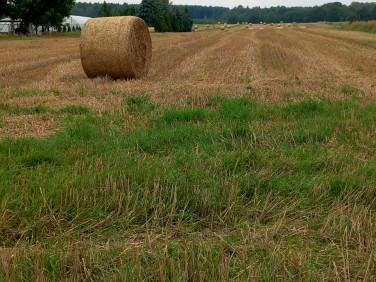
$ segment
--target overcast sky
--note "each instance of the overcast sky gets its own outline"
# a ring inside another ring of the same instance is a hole
[[[281,6],[291,7],[292,6],[310,6],[321,5],[326,3],[335,2],[340,2],[347,5],[351,4],[355,0],[344,0],[340,1],[332,0],[251,0],[208,0],[204,1],[196,0],[172,0],[173,4],[180,5],[192,5],[213,6],[217,6],[228,7],[232,8],[240,5],[252,7],[258,6],[262,7]],[[141,3],[141,0],[106,0],[107,3],[120,3],[137,4]],[[77,0],[77,2],[83,2],[100,3],[104,0]],[[371,0],[362,1],[364,0],[358,0],[355,2],[375,2]]]

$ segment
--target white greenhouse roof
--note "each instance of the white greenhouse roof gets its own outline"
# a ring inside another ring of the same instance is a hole
[[[64,20],[64,24],[68,24],[72,27],[80,27],[82,29],[88,20],[92,19],[88,17],[86,17],[71,15]]]

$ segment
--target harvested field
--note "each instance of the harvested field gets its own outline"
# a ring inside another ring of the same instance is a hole
[[[333,100],[347,99],[342,90],[346,87],[354,88],[362,102],[374,101],[376,80],[375,36],[370,34],[310,28],[303,30],[299,29],[281,30],[271,27],[246,31],[237,27],[225,34],[218,32],[206,32],[183,34],[153,34],[153,62],[148,78],[136,81],[114,81],[110,79],[86,79],[81,66],[78,49],[79,38],[40,38],[28,41],[3,41],[0,72],[0,82],[2,103],[24,106],[34,106],[42,104],[55,109],[71,104],[82,104],[92,107],[94,111],[112,110],[125,96],[140,95],[149,95],[154,102],[165,105],[182,105],[190,95],[202,100],[218,91],[231,95],[240,95],[248,91],[247,86],[251,86],[257,98],[266,103],[284,102],[289,95],[288,102],[300,100],[308,95],[313,98],[323,98]],[[0,131],[6,131],[8,136],[14,131],[3,126]],[[55,89],[60,95],[52,94]],[[36,132],[31,127],[30,132]]]
[[[281,27],[256,24],[249,30],[238,24],[222,32],[219,27],[201,27],[193,33],[152,33],[153,51],[151,67],[147,77],[137,80],[113,80],[107,77],[88,79],[82,68],[79,53],[79,37],[50,37],[27,40],[1,39],[0,74],[0,230],[0,276],[2,280],[123,280],[190,281],[311,280],[376,280],[376,130],[376,35],[359,32],[334,30],[318,24],[288,26],[285,22]]]

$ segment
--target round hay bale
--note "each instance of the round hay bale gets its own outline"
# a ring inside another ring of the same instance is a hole
[[[290,27],[290,24],[286,25],[289,27]]]
[[[278,27],[281,27],[281,24],[278,24]]]
[[[248,29],[248,25],[245,25],[245,29]]]
[[[220,23],[222,22],[218,22],[218,25],[222,24]]]
[[[196,31],[198,28],[198,26],[196,24],[194,28]]]
[[[155,33],[155,28],[153,27],[148,27],[149,33]]]
[[[113,78],[140,78],[147,74],[151,62],[152,54],[152,42],[148,28],[144,21],[140,18],[132,16],[124,17],[107,17],[91,19],[86,24],[81,34],[80,45],[81,63],[86,74],[89,78],[100,76],[109,76]]]
[[[206,27],[209,28],[210,28],[210,24],[207,24]]]
[[[221,26],[221,30],[225,30],[225,26]]]

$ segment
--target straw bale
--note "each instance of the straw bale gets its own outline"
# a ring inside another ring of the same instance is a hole
[[[210,24],[207,24],[206,27],[209,28],[210,28]]]
[[[140,18],[132,16],[124,17],[111,17],[97,18],[89,20],[82,31],[80,45],[81,63],[86,74],[89,78],[100,76],[109,76],[113,78],[140,78],[147,74],[151,62],[152,52],[152,44],[150,34],[147,26],[144,21]]]
[[[149,33],[155,33],[155,28],[153,27],[148,27]]]
[[[221,26],[221,30],[225,30],[225,26]]]
[[[196,31],[198,28],[198,26],[196,24],[194,28]]]

